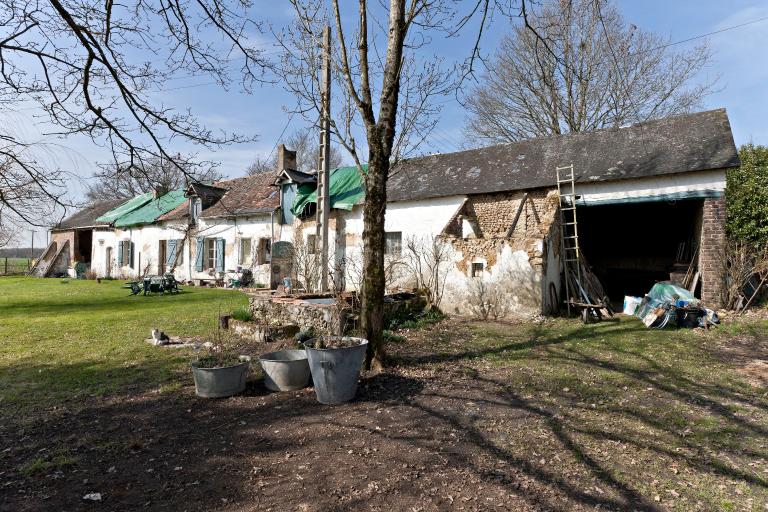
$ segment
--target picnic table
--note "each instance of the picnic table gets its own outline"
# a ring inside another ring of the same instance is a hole
[[[137,295],[143,292],[145,296],[153,293],[168,294],[178,294],[181,290],[178,283],[173,274],[168,273],[162,276],[158,275],[145,276],[142,280],[127,282],[124,287],[131,290],[131,295]]]

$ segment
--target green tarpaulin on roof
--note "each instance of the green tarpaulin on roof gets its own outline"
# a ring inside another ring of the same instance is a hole
[[[186,200],[184,189],[172,191],[156,199],[152,199],[146,204],[118,218],[114,223],[114,227],[126,227],[151,223],[164,214],[169,212],[184,202]]]
[[[350,210],[365,197],[362,178],[356,166],[335,168],[331,173],[329,191],[331,208]],[[316,185],[313,183],[300,185],[297,190],[296,197],[291,210],[297,216],[301,214],[309,203],[317,203]],[[363,171],[367,172],[367,165],[363,165]]]
[[[153,198],[153,194],[150,192],[130,199],[120,205],[119,206],[108,211],[96,219],[98,222],[112,222],[125,215],[147,204]]]

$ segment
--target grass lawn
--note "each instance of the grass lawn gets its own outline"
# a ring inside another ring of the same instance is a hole
[[[235,292],[191,288],[179,297],[128,297],[118,283],[0,278],[0,510],[77,510],[92,505],[81,500],[86,493],[103,492],[103,506],[111,510],[300,510],[305,511],[376,510],[585,510],[768,511],[768,321],[760,318],[729,320],[716,330],[648,330],[637,319],[625,318],[584,326],[579,321],[560,319],[513,324],[447,320],[418,329],[398,331],[388,349],[390,360],[385,373],[363,377],[356,401],[338,406],[319,406],[311,389],[287,393],[268,393],[259,382],[251,382],[245,395],[223,400],[196,399],[184,356],[142,342],[153,325],[184,336],[211,332],[217,313],[245,304],[245,296]]]
[[[164,383],[174,383],[176,372],[184,368],[190,354],[158,349],[142,341],[154,327],[179,336],[205,335],[214,332],[219,310],[226,312],[247,304],[247,297],[238,291],[184,287],[180,295],[130,296],[129,291],[122,288],[124,281],[97,281],[3,277],[0,281],[0,363],[0,403],[4,408],[11,404],[26,407],[44,408],[64,399],[75,401],[83,397],[156,387]]]

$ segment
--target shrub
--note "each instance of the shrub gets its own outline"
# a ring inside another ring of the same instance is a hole
[[[234,310],[231,315],[232,319],[243,321],[253,321],[253,315],[250,310],[244,307],[239,308]]]
[[[739,168],[728,171],[727,178],[726,200],[727,210],[727,227],[729,238],[734,241],[745,243],[756,248],[763,248],[768,247],[768,147],[746,144],[740,148],[739,155],[742,164]]]

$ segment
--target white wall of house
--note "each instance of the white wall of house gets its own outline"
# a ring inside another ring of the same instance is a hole
[[[184,240],[183,245],[177,244],[179,254],[174,274],[178,280],[213,279],[216,272],[205,254],[202,272],[196,269],[197,239],[224,239],[224,273],[235,272],[238,266],[252,268],[255,282],[269,285],[269,269],[268,258],[262,265],[258,256],[260,238],[270,240],[274,231],[290,240],[291,226],[278,226],[275,216],[274,230],[270,214],[261,214],[246,217],[206,219],[202,217],[195,228],[188,230],[186,221],[169,221],[123,229],[115,228],[94,233],[92,268],[100,276],[134,278],[146,272],[151,275],[158,274],[161,270],[170,271],[166,258],[164,270],[160,264],[161,241]],[[132,267],[126,255],[123,266],[118,264],[119,244],[125,241],[133,243],[134,254]],[[248,246],[246,240],[250,240],[250,252],[244,249]],[[110,249],[112,266],[108,268]],[[204,249],[208,247],[204,240]],[[169,249],[166,244],[166,256]]]
[[[209,239],[222,238],[225,242],[225,255],[224,266],[225,272],[233,272],[240,266],[249,268],[253,271],[254,281],[268,286],[270,282],[270,274],[269,260],[266,255],[259,257],[259,239],[271,240],[279,234],[287,235],[288,229],[279,229],[277,214],[273,218],[268,213],[246,217],[224,218],[209,219],[205,218],[200,219],[198,228],[192,239],[192,243],[190,263],[187,270],[192,279],[210,279],[212,268],[205,259],[202,272],[196,270],[197,237],[201,237]],[[241,248],[245,240],[250,240],[250,252]],[[265,263],[259,264],[260,260]]]
[[[510,304],[510,316],[533,315],[542,313],[542,289],[546,286],[541,274],[541,267],[536,267],[531,264],[528,252],[520,250],[513,251],[507,244],[501,243],[493,265],[489,266],[484,257],[466,257],[450,245],[445,267],[445,292],[441,306],[445,312],[459,314],[469,314],[469,290],[474,280],[481,279],[490,283],[500,283]],[[386,265],[391,266],[393,279],[388,282],[392,290],[398,287],[411,288],[414,283],[405,267],[392,266],[392,261],[408,259],[405,246],[410,238],[415,238],[422,244],[439,235],[464,202],[465,196],[453,196],[417,201],[388,203],[385,221],[386,233],[400,233],[401,257],[394,254],[385,256]],[[333,252],[328,256],[332,269],[345,268],[344,282],[347,290],[357,289],[362,278],[362,238],[363,226],[361,206],[355,206],[352,211],[334,210],[329,241]],[[315,233],[314,223],[297,225],[304,240]],[[483,271],[472,277],[472,263],[482,263]]]

